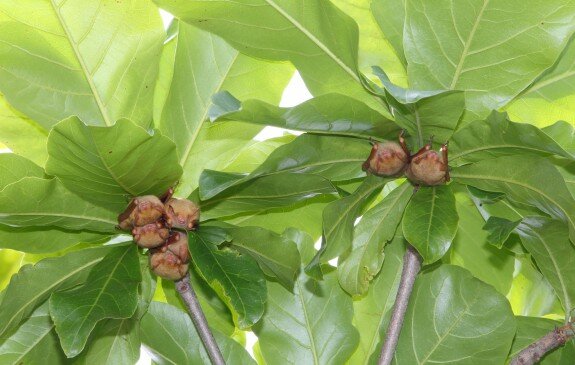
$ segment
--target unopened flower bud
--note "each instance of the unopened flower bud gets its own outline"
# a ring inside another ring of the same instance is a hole
[[[145,225],[141,227],[134,227],[132,231],[133,237],[134,235],[134,240],[138,246],[145,248],[154,248],[159,246],[163,244],[169,236],[169,231],[161,222],[156,222]]]
[[[196,204],[189,200],[170,198],[165,205],[165,218],[167,226],[170,227],[188,230],[194,229],[197,225],[199,220],[200,210]]]
[[[129,230],[136,226],[143,226],[155,222],[161,218],[164,212],[164,207],[160,199],[152,195],[142,196],[133,198],[125,211],[118,216],[119,228],[125,230]]]

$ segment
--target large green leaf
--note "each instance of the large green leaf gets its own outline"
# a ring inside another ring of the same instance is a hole
[[[154,0],[157,4],[181,19],[203,29],[214,33],[222,37],[241,52],[255,57],[273,60],[290,60],[301,74],[308,88],[316,95],[329,92],[342,93],[364,101],[377,108],[385,110],[380,100],[367,92],[362,86],[362,77],[358,71],[358,27],[354,21],[331,3],[321,0],[312,0],[304,3],[298,2],[280,2],[276,0],[257,0],[246,3],[231,1],[190,1]]]
[[[38,164],[43,166],[47,158],[46,142],[48,135],[48,131],[43,127],[16,110],[9,105],[2,94],[0,92],[0,142],[14,152],[29,159]]]
[[[570,313],[571,310],[575,309],[575,247],[569,242],[568,235],[568,228],[563,222],[542,217],[530,217],[523,220],[517,228],[517,230],[525,247],[531,254],[537,264],[539,269],[549,282],[559,297],[564,307],[565,313]]]
[[[27,177],[7,186],[4,190],[0,191],[0,223],[19,227],[40,226],[54,226],[66,229],[81,230],[90,230],[107,233],[115,233],[116,215],[105,209],[93,205],[67,190],[58,179],[44,179],[33,177]]]
[[[533,317],[516,316],[517,328],[517,333],[512,345],[509,355],[509,359],[513,358],[522,350],[531,344],[552,331],[557,327],[561,326],[561,322],[554,321],[549,319]],[[571,365],[575,356],[575,342],[569,340],[566,345],[555,350],[549,353],[537,364],[542,365]]]
[[[186,313],[168,304],[153,301],[148,311],[141,320],[140,327],[142,341],[145,347],[152,352],[153,363],[162,364],[195,365],[204,364],[209,365],[211,363],[191,320]],[[231,365],[240,364],[256,364],[242,346],[230,338],[217,331],[212,330],[226,363]]]
[[[208,284],[213,288],[220,298],[228,307],[232,313],[234,323],[240,328],[248,328],[258,321],[263,314],[266,297],[266,283],[262,272],[255,261],[249,256],[241,255],[234,250],[227,248],[218,249],[217,245],[224,242],[219,240],[213,241],[213,236],[200,233],[190,232],[189,237],[190,250],[195,269]]]
[[[365,294],[368,290],[370,282],[379,271],[386,255],[383,250],[385,246],[394,236],[403,215],[404,210],[413,194],[413,187],[408,183],[404,183],[389,194],[379,203],[365,213],[360,221],[354,229],[352,245],[349,252],[341,257],[338,263],[338,277],[340,284],[349,294],[357,296]]]
[[[31,177],[44,178],[44,170],[40,167],[24,157],[11,153],[0,154],[0,190],[4,189],[8,185],[17,181],[25,177]]]
[[[5,250],[0,250],[0,289],[4,289],[8,285],[10,280],[13,275],[17,273],[19,269],[23,266],[24,262],[24,255],[23,253],[8,249],[3,249]]]
[[[75,357],[83,350],[90,334],[98,322],[107,318],[127,318],[133,315],[138,303],[137,290],[141,275],[138,258],[138,251],[136,245],[129,245],[112,249],[91,271],[85,284],[78,288],[67,291],[53,293],[50,298],[50,312],[63,349],[68,357]]]
[[[455,266],[443,265],[437,269],[419,276],[416,282],[406,315],[395,356],[397,365],[410,364],[455,363],[459,365],[474,364],[504,364],[516,330],[515,320],[510,306],[505,297],[497,292],[490,286],[475,278],[466,270]]]
[[[403,46],[403,42],[406,0],[379,0],[371,2],[371,10],[376,21],[384,34],[386,39],[391,43],[397,55],[405,66],[406,62]]]
[[[380,190],[390,180],[370,174],[352,194],[331,203],[325,209],[322,216],[323,232],[323,239],[321,248],[316,254],[313,260],[306,268],[306,272],[317,279],[321,277],[321,265],[349,250],[352,246],[354,225],[356,219],[361,213],[364,207],[368,205],[371,196]]]
[[[268,283],[268,297],[266,314],[254,329],[258,337],[261,353],[266,363],[271,364],[277,363],[286,364],[343,364],[351,355],[357,346],[359,336],[357,331],[352,325],[353,307],[351,298],[342,290],[337,281],[336,272],[327,273],[322,281],[316,281],[310,278],[302,270],[295,284],[293,293],[277,283]],[[300,245],[302,259],[306,261],[310,259],[313,254],[313,246],[309,242]]]
[[[562,177],[557,170],[549,161],[535,157],[523,156],[505,156],[493,159],[485,160],[472,164],[456,168],[451,173],[453,180],[484,190],[505,193],[509,200],[519,203],[531,205],[556,218],[566,221],[570,225],[569,233],[572,241],[575,241],[575,203]]]
[[[47,300],[53,291],[71,288],[84,282],[87,278],[90,271],[109,251],[110,246],[73,252],[61,257],[45,259],[34,265],[27,265],[21,268],[18,274],[13,276],[10,283],[5,292],[5,298],[0,304],[0,336],[14,329],[25,319],[41,304]]]
[[[127,197],[150,194],[161,195],[178,180],[182,172],[178,162],[174,144],[167,138],[158,133],[151,135],[142,128],[127,120],[120,120],[112,127],[85,126],[76,116],[58,123],[51,132],[48,143],[49,158],[46,167],[47,173],[58,176],[67,187],[84,198],[118,213],[127,205]]]
[[[286,172],[262,177],[241,185],[229,190],[225,193],[201,203],[202,211],[202,219],[206,220],[221,217],[231,216],[242,213],[259,212],[269,209],[292,205],[298,202],[320,195],[330,195],[335,193],[335,189],[329,180],[317,175],[293,173]]]
[[[54,330],[54,325],[51,320],[47,302],[36,309],[30,316],[16,331],[5,337],[0,336],[0,363],[6,365],[29,364],[61,364],[66,363],[66,358],[60,347],[57,336]]]
[[[439,0],[431,6],[426,0],[406,1],[406,14],[404,32],[404,48],[408,66],[409,83],[414,89],[425,89],[466,90],[466,106],[470,113],[467,119],[472,120],[474,116],[485,116],[491,110],[501,108],[526,87],[543,71],[553,64],[575,29],[573,4],[568,0],[552,0],[543,2],[536,0],[525,1],[519,0],[475,0],[463,2],[451,0]],[[521,13],[510,21],[510,14],[518,14],[516,9],[522,9]]]
[[[283,108],[257,100],[245,100],[241,102],[229,93],[221,92],[213,96],[214,104],[210,110],[209,116],[212,121],[236,120],[261,125],[269,125],[289,129],[321,133],[367,137],[371,136],[380,138],[395,139],[399,133],[399,127],[392,121],[364,103],[344,95],[332,93],[316,97],[293,107]]]
[[[17,8],[6,3],[0,6],[0,88],[10,103],[49,129],[54,123],[71,115],[77,115],[87,123],[95,125],[111,125],[118,119],[126,117],[146,126],[151,123],[153,88],[157,73],[160,52],[165,33],[156,7],[149,3],[136,0],[120,1],[109,0],[39,1],[22,1]]]
[[[571,154],[575,156],[575,130],[573,125],[564,121],[558,121],[553,124],[542,129],[545,133],[551,137],[554,141]]]
[[[458,229],[452,245],[449,256],[449,262],[467,269],[477,278],[491,285],[502,294],[506,295],[510,289],[513,277],[514,267],[514,258],[505,250],[498,249],[489,244],[487,238],[489,233],[483,230],[484,220],[482,216],[478,211],[473,203],[463,191],[459,191],[455,194],[456,198],[456,206],[459,218]]]
[[[512,119],[542,126],[553,123],[558,120],[564,120],[571,123],[575,122],[574,116],[575,114],[575,97],[573,91],[573,82],[575,82],[575,40],[572,38],[553,67],[544,72],[537,79],[506,107]]]
[[[404,236],[409,243],[414,246],[423,258],[425,264],[429,264],[434,262],[441,258],[447,251],[451,245],[457,231],[458,225],[458,216],[455,201],[455,197],[450,186],[437,186],[433,187],[423,187],[418,190],[407,206],[402,222],[402,228]]]
[[[370,145],[364,141],[357,139],[341,137],[333,137],[303,134],[293,141],[274,150],[264,162],[246,177],[230,180],[225,179],[225,184],[219,183],[219,173],[208,170],[204,171],[200,178],[200,197],[204,200],[212,197],[229,188],[257,177],[266,176],[283,172],[309,173],[319,175],[331,181],[343,181],[361,177],[365,175],[361,168],[362,163],[369,155]]]
[[[376,364],[389,319],[391,315],[391,310],[395,301],[397,289],[400,281],[403,262],[403,257],[405,250],[405,242],[402,236],[396,235],[393,241],[385,247],[385,260],[379,273],[372,281],[370,289],[364,297],[353,302],[354,312],[354,324],[359,331],[360,335],[360,339],[358,347],[353,355],[350,359],[349,364],[355,365]]]
[[[241,125],[230,123],[213,128],[210,124],[204,124],[211,102],[211,95],[221,90],[229,90],[240,97],[251,97],[275,103],[279,102],[282,91],[292,73],[292,67],[287,63],[271,63],[258,60],[241,54],[215,35],[200,30],[190,25],[176,21],[172,26],[178,32],[165,48],[161,66],[168,71],[161,72],[155,99],[156,107],[155,114],[156,124],[163,133],[174,141],[178,151],[180,164],[184,167],[184,173],[177,190],[177,195],[188,196],[197,186],[197,180],[201,171],[205,168],[219,168],[222,163],[231,160],[230,155],[235,153],[255,136],[262,127]]]
[[[545,133],[532,125],[510,122],[505,115],[493,112],[487,119],[473,122],[456,132],[450,141],[449,148],[449,158],[451,163],[462,164],[469,162],[475,162],[491,158],[507,155],[541,155],[546,156],[555,155],[573,159],[573,155],[563,148]]]

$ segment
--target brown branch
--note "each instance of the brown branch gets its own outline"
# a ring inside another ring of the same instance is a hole
[[[191,285],[189,272],[182,279],[175,281],[175,287],[182,299],[186,307],[208,355],[213,365],[225,365],[225,361],[217,344],[209,327],[196,295]]]
[[[544,356],[548,353],[564,344],[575,336],[575,322],[570,322],[565,325],[554,330],[539,339],[524,349],[515,356],[509,365],[531,365],[535,364]]]
[[[396,297],[391,318],[389,323],[378,363],[380,365],[387,365],[391,364],[395,352],[409,301],[416,277],[421,268],[422,258],[412,246],[409,244],[407,250],[404,256],[402,273],[398,291]]]

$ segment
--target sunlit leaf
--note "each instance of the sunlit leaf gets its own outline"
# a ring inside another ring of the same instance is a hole
[[[24,157],[11,153],[0,154],[0,190],[4,189],[8,185],[17,181],[25,177],[31,177],[44,178],[44,170],[40,167]]]

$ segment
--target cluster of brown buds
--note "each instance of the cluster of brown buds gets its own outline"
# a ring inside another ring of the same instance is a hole
[[[380,176],[393,177],[398,177],[404,175],[416,186],[422,185],[429,186],[442,185],[450,180],[449,174],[448,157],[448,144],[447,142],[442,145],[439,153],[432,149],[432,140],[421,148],[419,151],[412,155],[409,150],[403,137],[404,131],[399,134],[399,143],[390,141],[379,143],[374,143],[370,154],[367,160],[363,163],[362,167],[364,171]]]
[[[153,272],[160,277],[172,280],[177,280],[185,276],[188,270],[190,255],[188,248],[188,234],[174,229],[181,229],[186,231],[194,229],[198,226],[200,210],[196,204],[188,200],[172,198],[173,189],[171,189],[160,198],[153,195],[140,196],[132,199],[125,211],[118,216],[118,227],[123,230],[130,230],[133,236],[134,242],[140,247],[149,249],[150,266]]]

